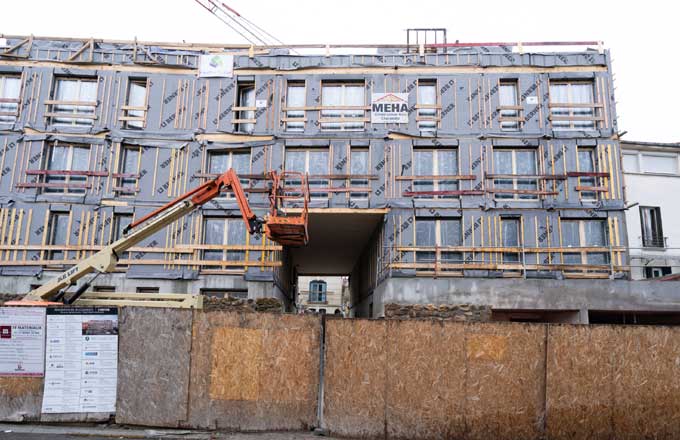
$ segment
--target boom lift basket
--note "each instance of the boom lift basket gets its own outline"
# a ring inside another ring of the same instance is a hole
[[[285,171],[280,173],[272,172],[270,174],[273,186],[269,196],[270,200],[270,213],[264,225],[266,236],[282,245],[303,246],[307,244],[309,239],[307,227],[308,221],[309,188],[306,175],[300,172]],[[299,215],[296,209],[296,213],[289,212],[290,208],[301,208]]]

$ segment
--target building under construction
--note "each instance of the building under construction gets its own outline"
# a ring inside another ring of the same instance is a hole
[[[331,47],[318,46],[319,55],[299,55],[300,48],[178,44],[5,36],[0,46],[0,291],[24,293],[115,239],[129,223],[227,169],[236,169],[253,210],[266,212],[269,170],[307,172],[311,196],[308,247],[287,247],[247,233],[234,198],[227,193],[125,253],[115,273],[100,275],[93,284],[96,292],[195,293],[256,297],[275,296],[292,305],[297,276],[349,275],[352,316],[382,316],[385,302],[490,304],[499,319],[549,319],[587,322],[589,311],[668,310],[668,301],[641,301],[625,280],[629,273],[621,165],[609,53],[595,42],[549,43],[556,52],[537,52],[532,44],[468,44],[439,42],[357,48],[347,55],[331,54]],[[293,212],[301,207],[292,200],[288,209]]]

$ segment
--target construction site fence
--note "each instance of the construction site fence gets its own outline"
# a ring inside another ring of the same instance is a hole
[[[464,323],[430,320],[381,320],[345,319],[317,316],[125,307],[120,310],[117,400],[115,422],[134,425],[251,431],[324,429],[334,435],[367,438],[414,439],[601,439],[680,439],[680,329],[671,327],[558,325],[511,323]],[[111,414],[40,414],[44,378],[0,377],[0,421],[64,422],[109,420]]]

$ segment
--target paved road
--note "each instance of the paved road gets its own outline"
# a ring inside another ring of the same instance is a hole
[[[219,440],[322,440],[320,439],[333,440],[329,437],[322,437],[316,436],[310,433],[292,433],[232,434],[214,433],[204,436],[206,440],[210,439]],[[101,440],[124,439],[140,439],[139,435],[129,436],[131,437],[109,436],[102,437],[87,435],[79,436],[51,433],[47,434],[23,433],[7,433],[0,430],[0,440],[45,440],[49,439],[60,440]],[[169,437],[155,437],[160,439]],[[182,436],[173,437],[177,439]]]

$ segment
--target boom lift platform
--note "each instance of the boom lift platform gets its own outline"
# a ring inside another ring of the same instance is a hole
[[[93,272],[104,273],[112,271],[116,266],[122,253],[157,232],[218,196],[222,191],[230,189],[234,194],[243,219],[250,234],[264,234],[268,238],[282,245],[293,246],[305,246],[308,242],[307,220],[308,216],[309,189],[306,177],[303,173],[287,172],[277,173],[272,171],[269,176],[271,183],[269,194],[270,210],[264,219],[256,216],[251,209],[238,177],[233,168],[228,171],[190,191],[130,224],[123,232],[123,237],[105,247],[95,254],[81,261],[58,276],[27,294],[21,301],[10,301],[6,305],[32,305],[73,304],[90,286],[90,282],[84,282],[71,296],[65,296],[68,288],[75,285],[80,279]],[[296,215],[287,215],[286,208],[292,205],[303,209]],[[286,188],[286,181],[294,183]]]

